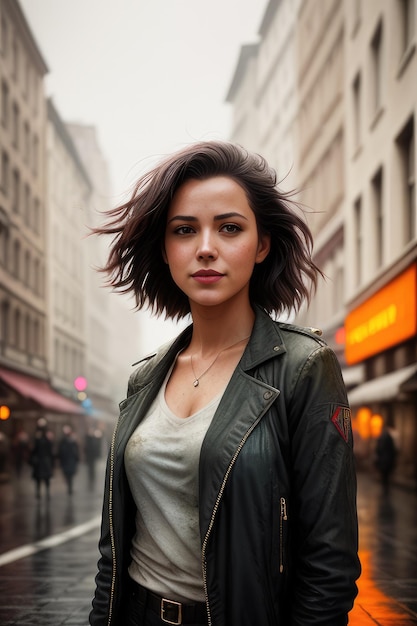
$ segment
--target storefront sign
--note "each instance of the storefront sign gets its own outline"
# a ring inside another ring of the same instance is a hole
[[[397,344],[411,337],[417,333],[417,275],[416,266],[414,265],[392,281],[347,316],[345,324],[346,334],[346,360],[348,364],[354,364]]]

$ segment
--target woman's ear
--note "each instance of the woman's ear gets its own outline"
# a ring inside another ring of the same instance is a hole
[[[268,255],[270,250],[271,244],[271,239],[269,234],[259,235],[258,249],[255,261],[256,264],[263,262]]]

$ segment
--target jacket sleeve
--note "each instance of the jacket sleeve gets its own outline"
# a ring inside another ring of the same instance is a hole
[[[108,626],[108,624],[119,624],[121,619],[115,608],[119,598],[116,588],[114,554],[115,548],[114,543],[117,539],[116,532],[112,538],[110,524],[110,497],[113,501],[112,506],[122,511],[122,519],[123,527],[117,527],[117,535],[121,536],[125,526],[134,524],[134,511],[130,517],[126,502],[126,493],[122,492],[119,480],[116,487],[112,486],[113,481],[111,456],[114,445],[114,440],[119,426],[116,426],[113,436],[112,444],[108,455],[105,482],[100,539],[99,544],[100,557],[98,563],[98,572],[95,579],[96,587],[93,603],[93,608],[89,617],[89,625],[94,626]],[[140,373],[144,366],[143,363],[129,378],[127,393],[127,399],[137,391],[140,378]],[[122,539],[119,543],[129,555],[130,544],[126,547]],[[122,577],[126,576],[128,572],[123,570]],[[113,467],[116,462],[113,458]],[[119,553],[121,549],[119,544]]]
[[[98,562],[98,571],[95,579],[96,585],[95,594],[93,600],[93,608],[89,617],[89,624],[93,626],[107,626],[109,619],[113,564],[112,553],[112,545],[110,533],[108,503],[109,483],[110,452],[107,463],[101,530],[99,544],[100,558]]]
[[[292,477],[292,513],[295,554],[291,626],[345,626],[357,592],[356,581],[360,574],[356,504],[356,480],[354,466],[350,412],[339,364],[333,351],[326,346],[320,346],[306,360],[299,370],[289,410],[289,424],[291,439]]]

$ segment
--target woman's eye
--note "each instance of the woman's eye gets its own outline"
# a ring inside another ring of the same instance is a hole
[[[223,232],[230,233],[234,233],[238,232],[242,230],[241,227],[236,224],[224,224],[221,229]]]
[[[194,230],[189,226],[181,226],[175,229],[175,234],[184,235],[194,232]]]

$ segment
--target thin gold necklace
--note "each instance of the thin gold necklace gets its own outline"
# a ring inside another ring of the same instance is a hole
[[[213,366],[221,354],[227,350],[242,342],[250,337],[250,335],[226,347],[219,352],[214,359],[207,369],[203,371],[203,373],[198,376],[196,375],[193,364],[193,356],[191,353],[190,358],[191,366],[194,377],[193,386],[198,387],[201,379]]]

